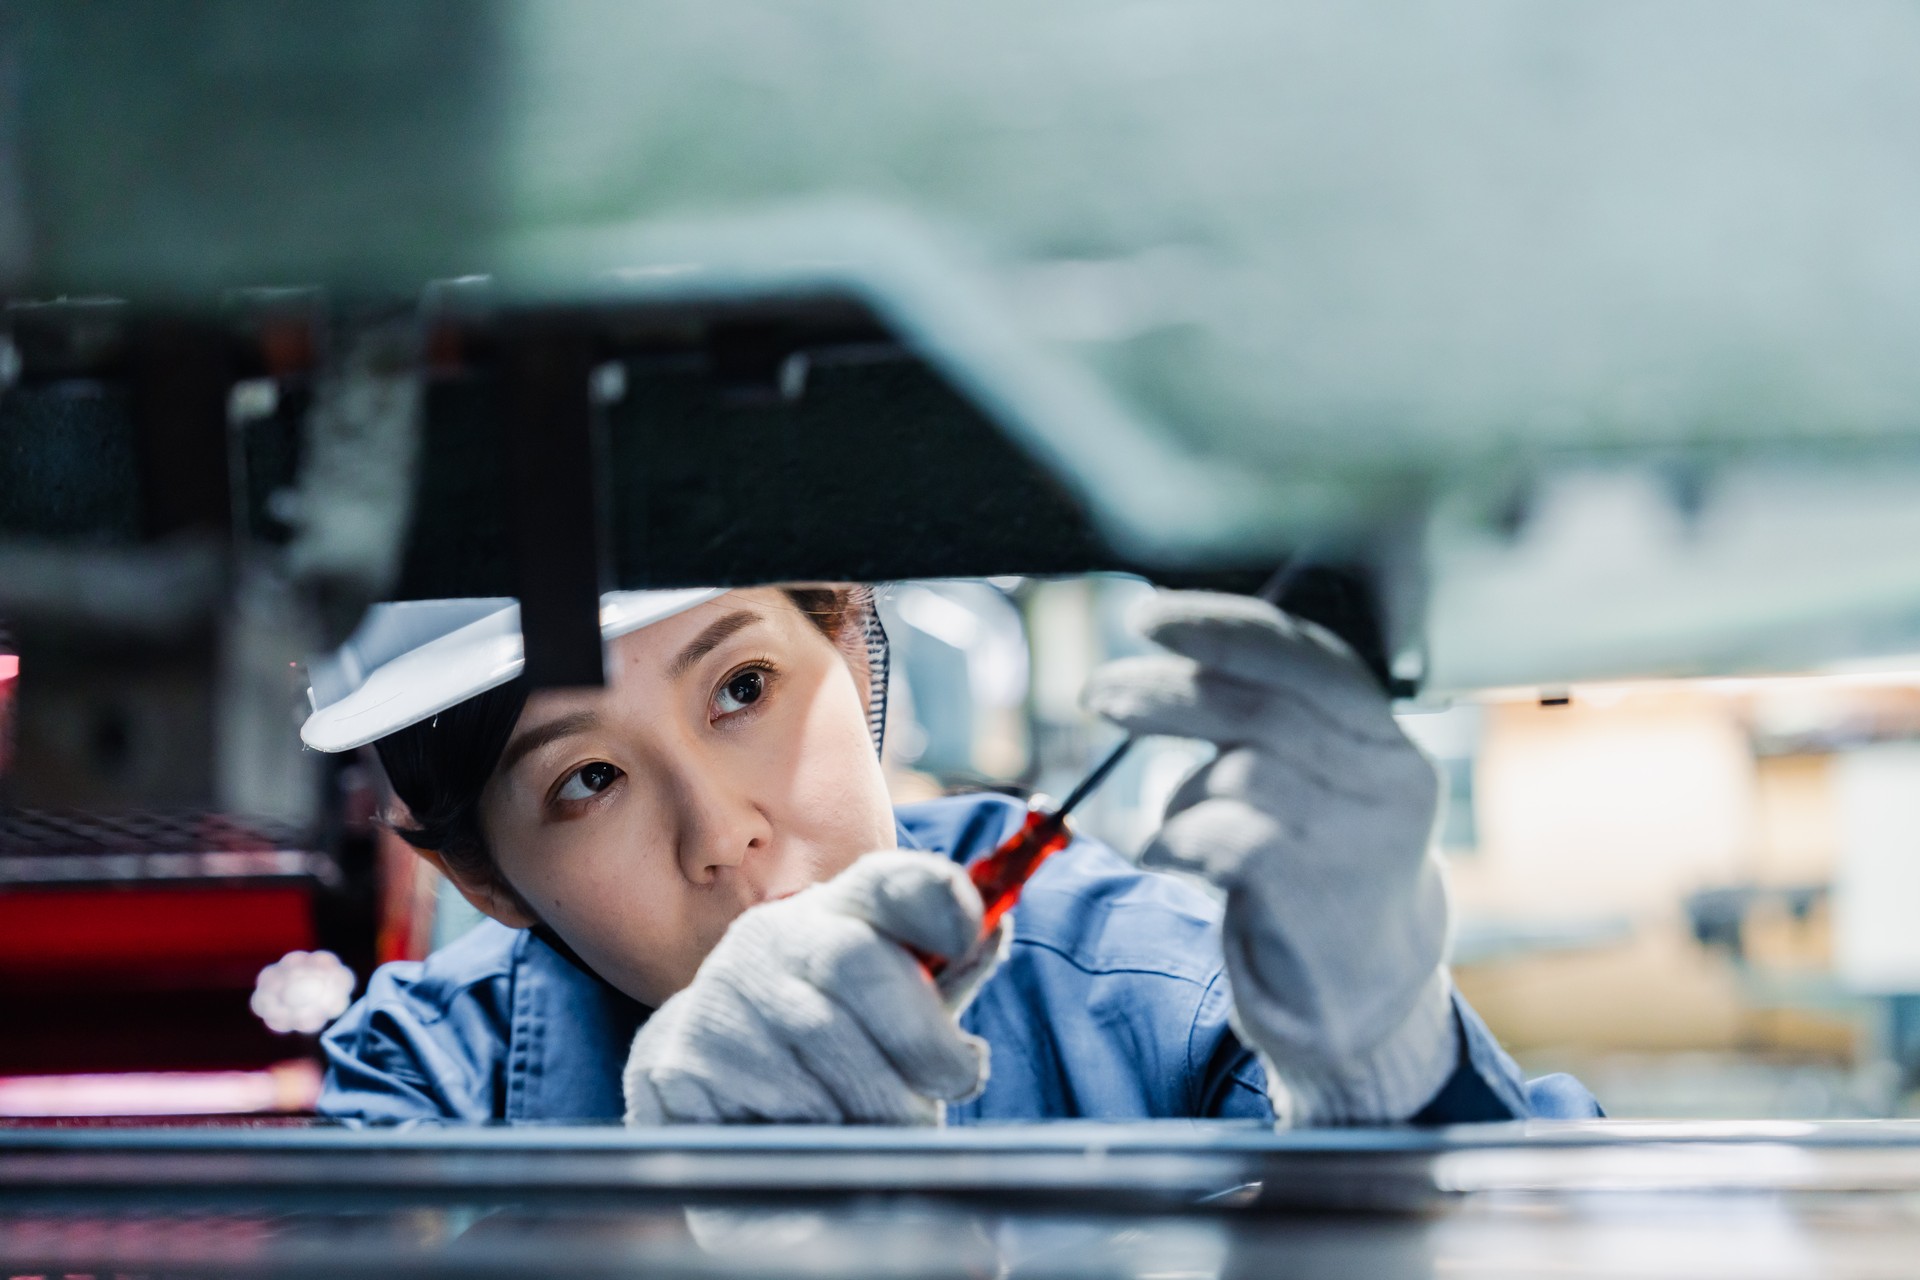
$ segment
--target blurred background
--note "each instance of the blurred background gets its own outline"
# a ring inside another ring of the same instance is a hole
[[[1401,724],[1435,761],[1445,800],[1438,838],[1449,864],[1458,920],[1452,956],[1459,985],[1529,1072],[1571,1070],[1591,1084],[1614,1117],[1872,1117],[1920,1112],[1920,932],[1903,906],[1920,894],[1920,657],[1863,668],[1759,677],[1499,689],[1439,705],[1403,704]],[[268,832],[177,824],[57,833],[99,845],[93,883],[49,884],[17,843],[0,857],[0,979],[15,1020],[38,1015],[52,1033],[10,1040],[0,1114],[22,1117],[99,1113],[300,1113],[317,1089],[316,1034],[359,991],[371,963],[418,957],[456,937],[479,917],[423,862],[371,822],[383,793],[370,755],[341,774],[371,854],[364,895],[344,892],[353,868],[313,866],[318,855],[276,847]],[[972,788],[1061,796],[1117,736],[1081,712],[1078,693],[1099,662],[1143,650],[1127,616],[1153,588],[1136,576],[899,581],[880,593],[894,654],[885,765],[899,803]],[[1132,856],[1151,835],[1167,797],[1207,749],[1175,739],[1147,740],[1081,811],[1079,826]],[[16,658],[0,655],[0,721],[23,677]],[[153,863],[171,860],[179,883],[155,888]]]

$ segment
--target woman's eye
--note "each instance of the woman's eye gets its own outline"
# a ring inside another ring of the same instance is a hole
[[[621,776],[621,772],[617,767],[605,762],[594,762],[574,771],[566,780],[555,796],[556,800],[571,801],[586,800],[603,791]]]
[[[761,698],[765,690],[765,673],[757,669],[749,669],[737,673],[727,679],[716,693],[714,703],[716,713],[721,716],[729,715],[744,709]]]

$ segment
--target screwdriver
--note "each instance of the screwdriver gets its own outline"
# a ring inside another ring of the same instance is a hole
[[[1042,803],[1031,808],[1020,829],[998,846],[992,854],[969,866],[968,873],[984,904],[982,937],[990,936],[1004,915],[1017,903],[1025,884],[1045,860],[1068,844],[1072,837],[1066,825],[1067,816],[1111,774],[1139,739],[1128,734],[1078,783],[1061,804],[1050,810]],[[1257,598],[1276,605],[1309,561],[1303,551],[1287,559],[1257,593]],[[929,975],[938,979],[947,962],[944,958],[920,956]]]

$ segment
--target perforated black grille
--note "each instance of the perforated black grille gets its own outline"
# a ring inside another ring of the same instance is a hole
[[[0,811],[0,886],[220,879],[330,878],[332,862],[306,848],[293,832],[269,823],[206,812],[140,812],[104,814],[11,809]]]

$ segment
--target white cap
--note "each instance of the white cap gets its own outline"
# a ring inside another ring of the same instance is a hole
[[[426,719],[515,678],[525,666],[518,603],[510,598],[472,598],[380,604],[373,607],[348,641],[334,654],[308,662],[312,712],[300,732],[305,745],[325,753],[354,749]],[[600,620],[603,642],[638,630],[721,596],[726,588],[610,592],[601,596]]]

